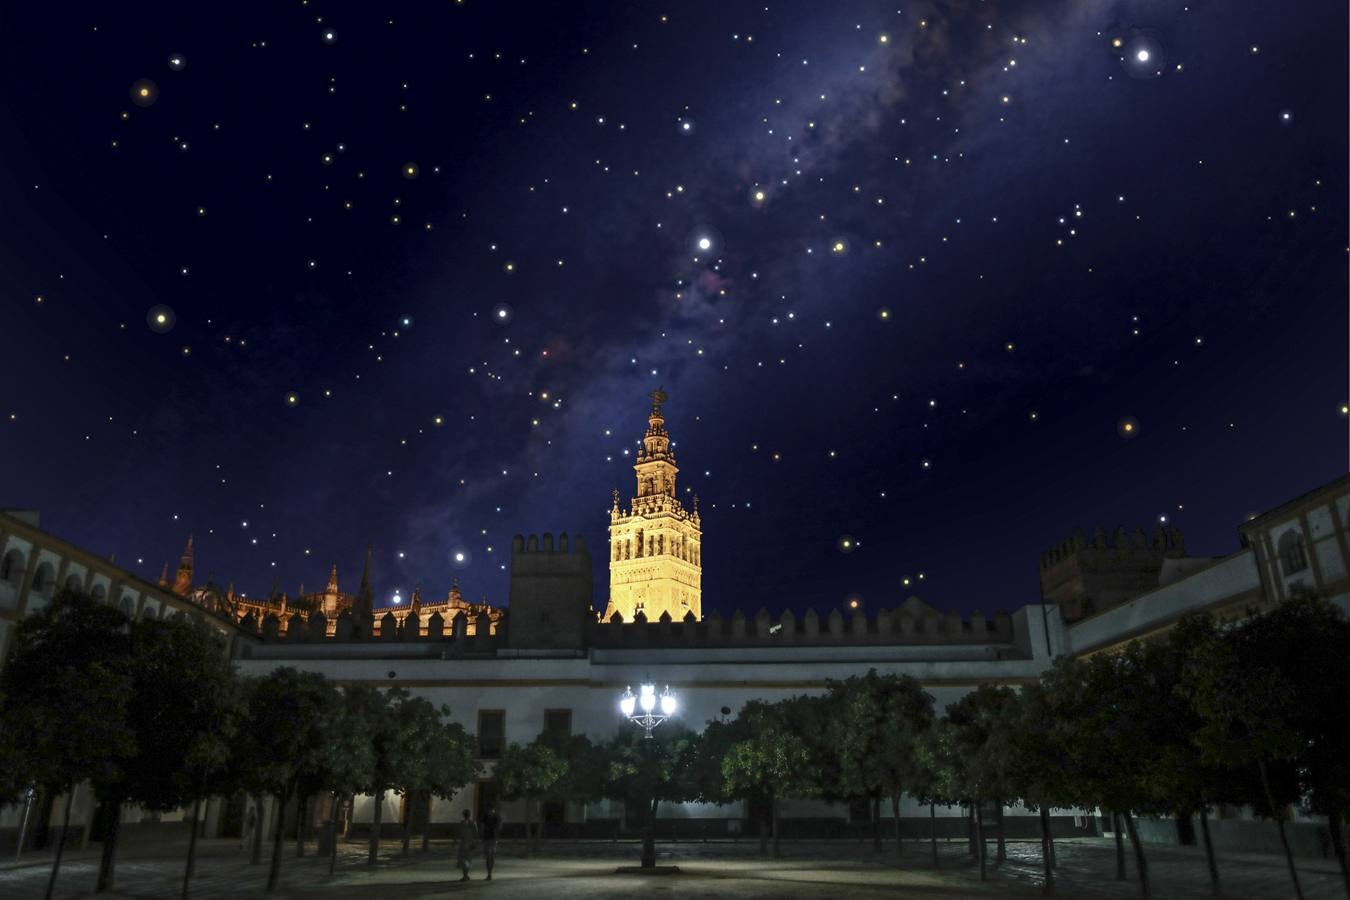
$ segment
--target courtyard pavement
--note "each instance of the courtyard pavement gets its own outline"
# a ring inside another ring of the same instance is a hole
[[[1009,842],[1007,862],[990,868],[989,880],[982,883],[963,842],[939,843],[941,866],[934,869],[928,844],[907,841],[903,858],[895,858],[893,843],[876,856],[868,843],[854,841],[784,842],[782,859],[760,859],[756,841],[658,844],[661,865],[679,865],[679,875],[618,875],[615,867],[635,865],[639,849],[634,842],[547,842],[543,851],[525,859],[520,844],[504,843],[492,882],[485,882],[481,859],[475,860],[469,883],[458,882],[450,843],[433,842],[430,852],[399,857],[397,842],[385,841],[376,867],[365,866],[365,844],[341,844],[336,875],[327,876],[327,858],[295,857],[293,844],[285,848],[280,896],[406,900],[457,895],[533,900],[651,896],[714,898],[938,898],[1043,896],[1038,842]],[[1127,859],[1129,881],[1116,881],[1112,842],[1095,838],[1058,841],[1057,896],[1076,898],[1127,898],[1140,896],[1131,856]],[[263,896],[268,864],[250,865],[236,840],[201,841],[191,897],[224,898]],[[180,896],[185,844],[127,847],[117,866],[116,889],[103,897],[152,898]],[[1223,898],[1249,900],[1294,896],[1283,857],[1255,854],[1220,855]],[[1147,846],[1155,898],[1212,898],[1203,855],[1191,848]],[[0,898],[43,897],[51,857],[34,854],[17,863],[0,862]],[[96,844],[85,851],[67,852],[56,893],[61,898],[93,896],[98,861]],[[1299,873],[1307,900],[1347,897],[1334,860],[1298,859]]]

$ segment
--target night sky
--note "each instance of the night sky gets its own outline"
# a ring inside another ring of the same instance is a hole
[[[629,499],[651,390],[664,386],[685,504],[697,493],[704,522],[704,610],[893,605],[914,592],[941,609],[1013,609],[1038,599],[1038,555],[1079,527],[1179,524],[1193,554],[1232,553],[1239,521],[1344,472],[1347,440],[1347,22],[1344,2],[710,3],[303,2],[8,4],[0,23],[0,507],[39,508],[46,529],[153,579],[195,534],[198,573],[251,594],[321,588],[332,561],[353,591],[370,542],[378,603],[418,585],[439,599],[457,577],[469,599],[504,602],[513,533],[580,531],[594,551],[597,606],[607,598],[605,541],[612,487]]]

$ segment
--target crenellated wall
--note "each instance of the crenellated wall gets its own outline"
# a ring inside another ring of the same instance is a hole
[[[941,614],[929,609],[918,615],[905,611],[882,610],[870,618],[861,610],[845,616],[837,608],[823,618],[813,609],[800,616],[789,610],[776,618],[762,608],[751,618],[739,610],[726,618],[715,612],[698,622],[691,614],[678,623],[665,614],[657,622],[647,622],[640,612],[634,622],[624,622],[617,614],[608,621],[589,622],[585,630],[585,646],[602,648],[629,647],[728,646],[789,646],[951,644],[1014,644],[1014,633],[1011,615],[1001,611],[988,618],[977,609],[968,620],[955,613]]]
[[[266,643],[309,644],[369,642],[388,644],[459,644],[454,653],[490,653],[505,645],[504,629],[497,628],[485,611],[472,618],[461,611],[448,619],[435,611],[423,622],[421,617],[405,613],[401,616],[387,610],[381,614],[363,616],[346,611],[339,615],[331,629],[323,613],[315,613],[306,618],[292,616],[287,620],[273,612],[258,619],[251,611],[237,623],[242,633]]]

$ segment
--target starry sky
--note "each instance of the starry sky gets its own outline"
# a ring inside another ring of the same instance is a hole
[[[518,532],[581,532],[594,550],[597,607],[605,602],[609,491],[635,492],[632,464],[653,389],[664,386],[685,504],[697,493],[704,522],[704,610],[893,605],[914,592],[941,609],[1013,609],[1039,598],[1038,556],[1077,527],[1178,524],[1193,554],[1232,553],[1239,521],[1344,472],[1347,440],[1347,20],[1343,2],[903,2],[268,2],[232,4],[10,4],[0,25],[0,386],[0,506],[41,510],[44,528],[153,579],[194,534],[199,574],[250,593],[320,587],[334,561],[353,590],[369,542],[378,604],[417,586],[439,598],[457,578],[470,600],[505,601],[511,536]]]

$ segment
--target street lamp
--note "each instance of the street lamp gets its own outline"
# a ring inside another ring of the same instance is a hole
[[[653,729],[675,714],[678,702],[667,684],[658,697],[654,683],[642,683],[636,696],[628,685],[619,701],[620,710],[624,717],[644,730],[643,755],[654,745],[648,743],[653,737]],[[653,803],[648,807],[642,847],[641,868],[645,870],[655,869],[655,852],[654,829],[655,809]]]
[[[650,740],[653,736],[653,729],[674,714],[677,708],[677,702],[669,687],[665,687],[658,698],[653,684],[641,684],[637,696],[632,691],[631,686],[627,686],[620,700],[620,709],[623,715],[636,725],[644,729],[644,737]],[[641,712],[636,712],[639,707]]]

